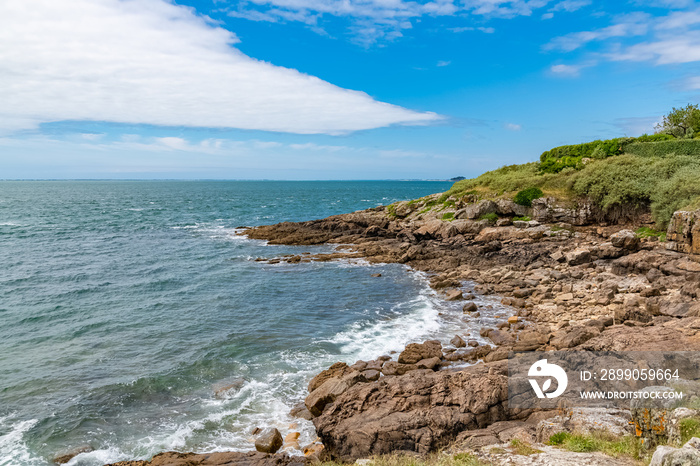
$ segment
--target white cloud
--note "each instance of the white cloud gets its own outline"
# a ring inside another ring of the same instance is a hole
[[[550,12],[548,13],[546,13],[541,16],[541,19],[545,20],[553,18],[554,14]]]
[[[563,0],[552,7],[549,11],[560,11],[573,12],[591,4],[593,0]]]
[[[239,40],[233,33],[215,26],[189,9],[159,0],[27,0],[0,3],[0,130],[6,132],[36,127],[40,123],[69,120],[198,127],[226,127],[311,134],[316,133],[334,134],[397,124],[425,124],[441,118],[433,113],[420,113],[377,101],[364,93],[340,88],[317,78],[250,58],[231,46]],[[179,142],[171,140],[175,148]]]
[[[451,61],[441,60],[437,62],[436,66],[439,67],[443,67],[447,66],[451,64]]]
[[[559,64],[551,66],[550,71],[555,74],[559,75],[570,76],[579,76],[582,66],[576,65],[571,65]]]
[[[550,0],[430,0],[423,2],[408,0],[250,0],[231,2],[230,16],[259,21],[297,21],[311,26],[317,31],[322,31],[322,19],[326,16],[340,17],[348,19],[352,25],[348,28],[355,41],[367,46],[382,40],[393,40],[403,35],[402,31],[412,27],[412,21],[419,21],[422,16],[453,16],[471,14],[488,18],[495,17],[508,18],[531,15],[534,10],[546,6]],[[480,30],[486,33],[494,33],[493,27],[458,27],[451,30]],[[564,0],[576,3],[582,0]]]
[[[575,50],[593,41],[600,41],[612,38],[637,36],[646,34],[649,28],[650,16],[644,13],[633,13],[624,17],[617,23],[607,27],[590,31],[577,32],[554,38],[542,48],[546,50],[559,50],[567,52]]]
[[[615,61],[654,61],[658,64],[670,64],[687,63],[700,61],[700,34],[687,34],[677,38],[640,43],[629,47],[621,52],[610,54],[609,58]]]
[[[510,131],[519,131],[522,129],[522,125],[513,123],[505,123],[504,126],[504,128]]]
[[[479,31],[488,34],[492,34],[496,31],[493,27],[454,27],[452,28],[448,28],[448,30],[452,32],[459,33],[467,31]]]

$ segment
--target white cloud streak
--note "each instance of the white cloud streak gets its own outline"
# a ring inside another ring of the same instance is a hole
[[[341,88],[312,76],[250,58],[231,46],[239,41],[235,34],[215,26],[189,9],[159,0],[26,0],[0,2],[0,129],[5,132],[34,128],[41,123],[71,120],[174,126],[235,128],[309,134],[319,133],[336,134],[397,124],[428,124],[441,118],[433,113],[422,113],[374,100],[365,93]]]

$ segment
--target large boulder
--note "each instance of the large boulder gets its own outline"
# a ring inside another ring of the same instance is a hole
[[[613,246],[617,248],[627,249],[633,251],[637,249],[639,245],[640,240],[634,232],[630,230],[622,230],[610,236],[610,240]]]
[[[455,218],[462,219],[477,219],[484,215],[491,213],[496,213],[498,209],[497,204],[490,200],[482,200],[480,202],[466,206],[465,208],[460,210],[455,213]]]
[[[414,364],[424,359],[435,358],[433,357],[442,358],[442,344],[437,340],[429,340],[421,344],[415,343],[408,344],[403,351],[399,354],[398,362],[404,364]]]
[[[258,435],[255,441],[255,447],[257,451],[264,453],[275,453],[283,446],[283,437],[277,428],[268,428]]]
[[[526,416],[530,412],[511,413],[507,408],[507,363],[502,361],[494,364],[479,364],[457,372],[420,370],[412,371],[403,376],[383,378],[375,382],[355,385],[344,393],[318,417],[314,419],[317,432],[328,452],[333,458],[348,461],[404,450],[425,454],[450,444],[463,430],[483,428],[497,421],[507,420],[511,417]]]
[[[594,204],[587,200],[580,200],[572,206],[565,206],[558,204],[556,199],[552,197],[543,197],[532,201],[532,218],[540,222],[547,223],[568,223],[572,225],[585,225],[594,223],[601,214]]]
[[[308,391],[311,393],[319,387],[325,382],[330,379],[339,378],[354,371],[344,362],[336,362],[327,369],[316,375],[308,384]]]

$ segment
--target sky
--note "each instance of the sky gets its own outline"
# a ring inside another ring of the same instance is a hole
[[[700,101],[700,2],[681,0],[506,0],[86,0],[7,0],[0,2],[0,179],[445,179],[457,176],[472,177],[500,166],[536,160],[543,151],[559,145],[654,132],[654,125],[672,108]]]

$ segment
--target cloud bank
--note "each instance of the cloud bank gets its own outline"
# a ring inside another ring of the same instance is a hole
[[[428,124],[442,118],[434,113],[418,112],[375,100],[365,93],[341,88],[312,76],[250,58],[231,46],[239,41],[234,34],[195,14],[191,9],[157,0],[26,0],[0,3],[0,131],[7,132],[34,128],[41,123],[71,120],[171,126],[231,128],[310,134],[335,134],[394,125]]]

